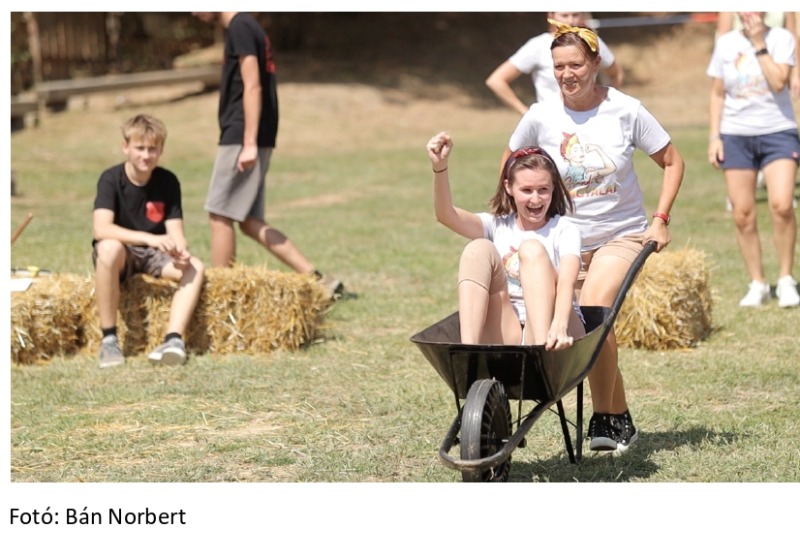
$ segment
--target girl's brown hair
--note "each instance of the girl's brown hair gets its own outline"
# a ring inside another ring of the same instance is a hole
[[[546,213],[547,218],[551,218],[556,215],[564,215],[574,210],[573,201],[566,188],[555,163],[548,153],[539,147],[529,146],[515,151],[508,157],[499,180],[496,192],[490,201],[490,212],[497,216],[508,215],[517,211],[513,197],[505,190],[506,179],[509,185],[513,185],[518,171],[522,169],[543,170],[549,172],[553,188],[553,194],[551,203]]]

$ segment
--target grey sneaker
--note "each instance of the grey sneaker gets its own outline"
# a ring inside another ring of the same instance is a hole
[[[156,364],[163,364],[171,366],[176,365],[181,365],[186,362],[187,356],[185,345],[182,339],[178,338],[172,338],[155,348],[148,356],[150,362]]]
[[[319,277],[317,280],[323,289],[327,297],[332,300],[338,300],[344,293],[344,284],[339,280],[326,274]]]
[[[124,355],[119,345],[118,339],[116,335],[110,335],[103,338],[101,344],[99,352],[99,364],[100,368],[106,368],[124,364],[125,360]]]

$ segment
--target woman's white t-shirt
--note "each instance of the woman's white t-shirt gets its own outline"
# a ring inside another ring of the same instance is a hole
[[[492,241],[501,256],[508,283],[508,290],[512,303],[521,323],[525,322],[526,314],[521,285],[519,279],[519,267],[518,250],[523,241],[532,239],[540,242],[546,250],[552,264],[557,271],[561,258],[566,255],[574,255],[580,258],[581,241],[579,232],[576,226],[560,216],[554,216],[542,227],[536,230],[522,230],[516,223],[516,212],[502,217],[487,213],[477,213],[484,227],[484,237]],[[577,302],[573,297],[573,305],[580,317],[580,309]]]
[[[606,98],[594,109],[587,111],[574,111],[567,109],[561,100],[534,104],[519,122],[509,141],[509,148],[513,151],[525,146],[538,146],[547,151],[556,163],[575,204],[575,211],[566,217],[578,226],[584,251],[593,250],[615,238],[644,232],[648,226],[641,187],[633,165],[634,152],[637,147],[650,156],[664,148],[670,141],[669,135],[639,101],[609,86]]]

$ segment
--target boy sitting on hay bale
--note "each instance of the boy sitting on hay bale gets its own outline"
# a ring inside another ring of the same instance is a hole
[[[189,253],[183,227],[180,184],[174,173],[158,166],[166,138],[166,128],[160,120],[148,115],[136,115],[122,125],[123,141],[122,148],[127,160],[104,171],[98,182],[93,214],[93,260],[96,272],[95,294],[103,338],[99,353],[100,368],[124,364],[124,356],[119,344],[116,326],[121,287],[135,272],[178,282],[171,304],[167,332],[163,343],[148,355],[150,362],[172,365],[184,364],[187,358],[183,337],[200,297],[204,278],[204,264]]]

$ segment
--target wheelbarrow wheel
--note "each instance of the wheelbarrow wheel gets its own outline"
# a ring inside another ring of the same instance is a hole
[[[462,460],[475,460],[488,457],[496,453],[508,439],[511,433],[511,414],[508,400],[503,384],[493,379],[485,379],[474,382],[467,395],[462,415],[460,453]],[[499,465],[482,471],[474,470],[462,470],[462,478],[464,482],[503,482],[508,479],[510,467],[510,456],[509,459]]]

